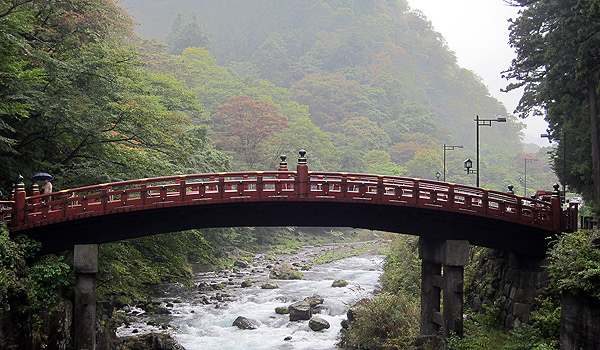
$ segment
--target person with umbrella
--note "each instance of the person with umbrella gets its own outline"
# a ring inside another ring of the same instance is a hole
[[[42,194],[47,194],[52,192],[52,185],[51,181],[53,180],[53,176],[47,173],[38,173],[34,175],[33,174],[32,181],[43,181],[44,183],[42,186]]]

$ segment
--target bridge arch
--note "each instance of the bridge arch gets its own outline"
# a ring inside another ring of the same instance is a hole
[[[533,255],[544,255],[548,236],[576,227],[576,212],[562,210],[558,196],[553,196],[551,203],[500,192],[437,181],[400,177],[352,173],[309,172],[305,152],[301,150],[296,171],[290,171],[284,156],[277,171],[237,172],[172,176],[116,182],[61,191],[46,195],[33,193],[28,198],[21,183],[12,202],[6,202],[1,217],[10,222],[9,231],[27,234],[43,244],[43,253],[69,249],[76,244],[96,244],[143,236],[198,228],[256,226],[312,226],[365,228],[413,235],[442,240],[468,240],[471,244]]]

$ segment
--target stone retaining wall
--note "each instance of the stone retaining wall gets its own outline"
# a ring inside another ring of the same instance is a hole
[[[507,329],[511,329],[529,321],[531,312],[535,305],[535,298],[541,293],[543,288],[548,283],[547,263],[546,259],[538,258],[484,248],[474,247],[471,250],[471,265],[465,273],[466,280],[465,291],[465,300],[467,305],[476,312],[484,312],[483,304],[490,306],[497,306],[499,310],[499,317],[503,322],[503,326]]]

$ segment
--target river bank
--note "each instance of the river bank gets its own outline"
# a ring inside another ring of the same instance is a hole
[[[377,241],[341,243],[307,246],[293,250],[274,251],[238,260],[233,268],[216,271],[204,271],[199,265],[192,289],[176,284],[161,285],[154,293],[156,301],[150,305],[122,308],[119,312],[128,318],[127,322],[117,329],[117,336],[124,338],[154,332],[169,334],[189,350],[205,348],[226,349],[333,349],[348,305],[366,296],[377,287],[383,264],[382,250],[387,246],[387,241]],[[317,332],[311,331],[307,321],[289,322],[289,316],[276,314],[274,308],[283,307],[316,294],[323,298],[323,304],[314,309],[314,313],[329,322],[330,328]],[[279,266],[288,266],[304,276],[298,280],[276,280],[269,277],[273,268]],[[242,330],[232,326],[233,321],[240,316],[253,320],[258,326],[255,330]],[[333,281],[342,279],[349,283],[344,287],[332,287]]]

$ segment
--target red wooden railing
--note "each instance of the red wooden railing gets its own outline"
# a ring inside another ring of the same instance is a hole
[[[8,221],[11,232],[65,221],[124,212],[145,210],[176,206],[190,206],[237,202],[276,201],[328,201],[350,203],[367,203],[375,205],[400,206],[465,214],[512,222],[556,232],[573,231],[577,226],[577,213],[569,210],[562,211],[558,194],[549,202],[539,201],[507,193],[436,181],[401,177],[353,173],[309,172],[303,155],[299,160],[297,171],[290,171],[284,166],[277,171],[216,173],[172,176],[116,182],[60,191],[49,194],[37,194],[27,197],[22,186],[16,190],[13,201],[0,201],[0,220]]]

